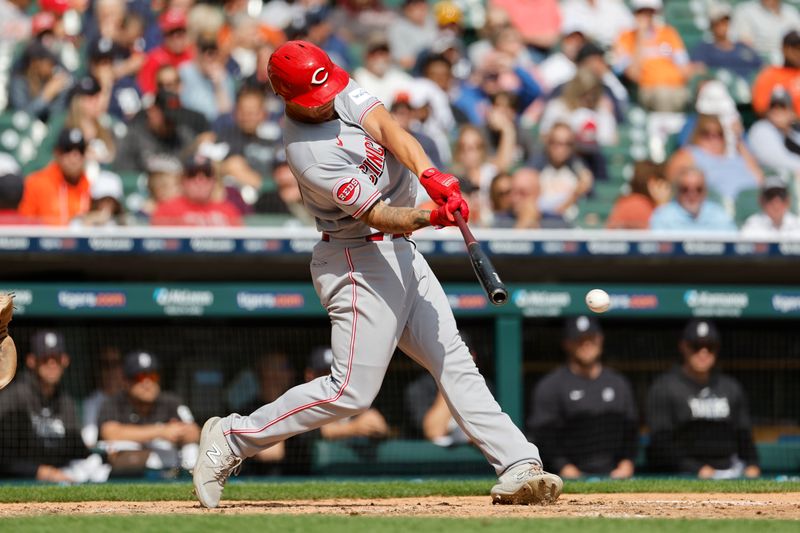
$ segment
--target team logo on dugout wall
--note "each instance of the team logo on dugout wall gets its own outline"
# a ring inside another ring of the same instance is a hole
[[[334,188],[334,197],[337,202],[343,205],[351,205],[355,203],[360,195],[361,190],[361,186],[356,178],[346,178],[339,180]]]

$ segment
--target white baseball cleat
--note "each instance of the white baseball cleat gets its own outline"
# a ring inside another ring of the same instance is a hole
[[[563,482],[559,476],[544,471],[540,465],[533,463],[524,463],[508,470],[499,477],[498,482],[491,490],[492,504],[513,504],[517,505],[548,504],[555,503],[563,490]]]
[[[202,505],[207,508],[216,508],[220,501],[224,486],[229,476],[238,474],[242,463],[242,459],[233,454],[224,436],[221,426],[219,417],[211,417],[204,425],[201,432],[199,447],[199,455],[193,471],[193,482],[195,494]]]

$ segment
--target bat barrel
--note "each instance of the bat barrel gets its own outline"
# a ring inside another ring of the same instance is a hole
[[[495,287],[489,295],[491,302],[495,305],[499,306],[505,304],[508,299],[508,290],[504,287]]]

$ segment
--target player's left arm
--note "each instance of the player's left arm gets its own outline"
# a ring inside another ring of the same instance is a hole
[[[469,221],[469,209],[465,201],[459,195],[451,197],[442,205],[433,210],[428,210],[409,207],[393,207],[380,200],[374,204],[361,216],[361,220],[373,228],[385,233],[409,233],[421,228],[431,225],[436,227],[453,226],[457,225],[453,214],[457,211],[461,213],[465,221]]]
[[[362,126],[369,135],[388,150],[405,166],[413,172],[416,176],[420,176],[425,170],[433,166],[430,159],[418,141],[408,132],[397,123],[383,105],[376,105],[362,121]]]

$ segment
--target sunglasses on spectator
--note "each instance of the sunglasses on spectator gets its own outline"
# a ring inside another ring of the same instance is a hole
[[[719,346],[717,343],[713,343],[705,341],[697,341],[693,342],[690,342],[689,345],[690,350],[694,353],[697,353],[706,348],[710,353],[717,353]]]
[[[82,155],[84,155],[87,148],[76,145],[74,146],[64,147],[59,151],[63,154],[66,154],[77,151],[78,152]]]
[[[160,374],[153,372],[142,372],[136,374],[133,378],[134,383],[140,383],[146,380],[149,380],[158,383],[160,380]]]
[[[548,141],[548,145],[557,146],[573,147],[574,142],[570,140],[557,139],[553,139]]]
[[[165,33],[166,37],[181,36],[186,34],[186,29],[184,28],[176,28]]]
[[[702,130],[701,132],[701,136],[707,138],[722,138],[723,134],[722,130],[710,130],[706,129],[708,130]]]
[[[693,187],[685,186],[680,186],[678,191],[682,194],[687,194],[691,192],[697,193],[701,193],[705,192],[705,187],[703,186],[697,186]]]

